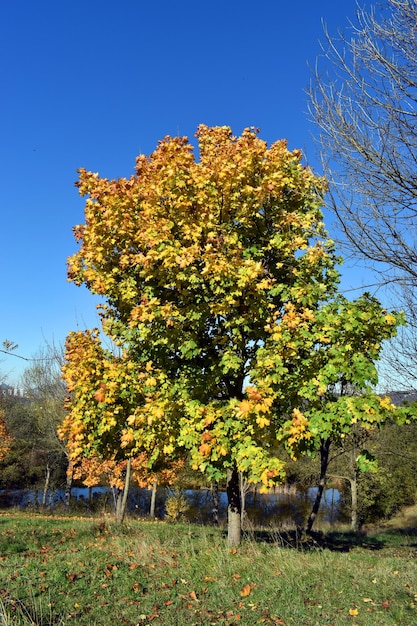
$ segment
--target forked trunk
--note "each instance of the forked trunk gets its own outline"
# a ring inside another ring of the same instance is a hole
[[[227,484],[226,488],[228,500],[228,543],[232,546],[240,545],[241,535],[241,501],[240,488],[239,473],[236,467],[232,468],[234,469],[228,470],[227,477]]]
[[[321,440],[320,453],[320,477],[316,496],[311,513],[307,521],[306,530],[307,533],[311,532],[313,525],[318,513],[320,506],[326,483],[326,478],[329,459],[329,452],[331,441],[331,439]]]

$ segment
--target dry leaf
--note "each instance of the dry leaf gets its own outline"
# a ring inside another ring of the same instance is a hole
[[[246,584],[242,589],[240,592],[240,594],[242,597],[246,597],[250,595],[251,591],[251,587],[250,584]]]

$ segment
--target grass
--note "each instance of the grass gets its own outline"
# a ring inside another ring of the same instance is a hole
[[[129,520],[122,527],[103,519],[31,515],[20,513],[2,513],[0,517],[0,625],[65,625],[136,626],[233,625],[354,626],[417,626],[417,533],[410,528],[406,531],[393,525],[364,535],[345,533],[316,534],[314,540],[302,541],[296,534],[268,531],[250,533],[238,549],[227,548],[223,530],[210,527]]]

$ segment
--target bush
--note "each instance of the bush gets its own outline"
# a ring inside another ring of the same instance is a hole
[[[171,495],[167,499],[165,505],[165,520],[172,522],[184,521],[187,513],[190,507],[186,497],[184,491],[177,487],[172,490]]]

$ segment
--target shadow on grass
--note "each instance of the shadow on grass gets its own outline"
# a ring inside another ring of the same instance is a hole
[[[307,534],[299,530],[284,531],[270,530],[254,530],[243,534],[244,538],[257,542],[273,543],[283,548],[294,549],[302,551],[308,551],[320,549],[325,549],[335,552],[347,552],[359,548],[372,551],[377,551],[394,547],[398,548],[405,547],[409,549],[417,548],[417,543],[410,542],[410,538],[417,535],[417,528],[410,529],[392,530],[371,534],[359,532],[332,532],[328,533],[314,532]]]

